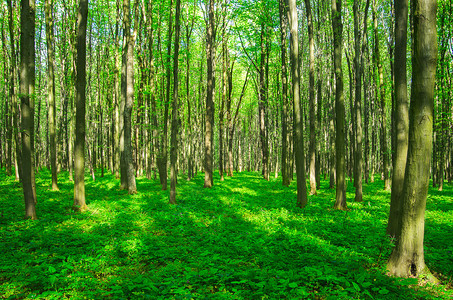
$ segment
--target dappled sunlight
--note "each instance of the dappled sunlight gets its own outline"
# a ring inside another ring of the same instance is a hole
[[[406,299],[437,297],[436,291],[410,288],[384,275],[383,267],[391,249],[391,241],[384,235],[388,206],[386,193],[374,195],[375,185],[364,186],[364,203],[348,202],[349,211],[337,211],[332,209],[335,190],[320,189],[317,196],[309,196],[309,205],[304,209],[295,208],[295,186],[283,187],[279,180],[265,182],[258,173],[239,173],[221,183],[215,176],[215,186],[210,189],[203,188],[202,173],[189,182],[180,178],[177,190],[177,205],[168,205],[169,191],[162,191],[159,182],[142,178],[137,179],[138,193],[132,196],[119,189],[119,181],[109,174],[97,182],[87,181],[88,210],[82,214],[71,210],[73,193],[71,183],[64,179],[59,183],[60,191],[51,191],[47,184],[50,175],[42,171],[38,195],[38,221],[21,221],[22,207],[20,187],[14,188],[14,181],[4,186],[12,191],[1,205],[8,213],[7,219],[0,224],[1,249],[4,253],[0,276],[2,280],[0,291],[3,295],[10,296],[21,290],[25,298],[32,294],[50,295],[59,292],[73,298],[142,298],[146,295],[155,299],[219,297],[227,299],[250,299],[260,297],[277,298],[282,295],[291,298],[317,297],[354,298],[366,298],[367,292],[376,299],[392,299],[396,295],[406,294]],[[440,210],[450,201],[436,198],[436,210],[427,211],[426,258],[431,269],[442,272],[448,281],[453,272],[447,265],[450,259],[444,252],[453,250],[451,240],[440,238],[450,227],[451,213]]]

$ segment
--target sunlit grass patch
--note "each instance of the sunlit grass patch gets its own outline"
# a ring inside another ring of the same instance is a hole
[[[41,170],[37,182],[39,221],[22,221],[23,209],[22,191],[19,185],[0,171],[0,192],[7,190],[7,196],[1,198],[0,207],[6,217],[0,222],[0,292],[3,298],[15,295],[25,299],[36,297],[44,298],[133,299],[305,299],[429,299],[448,298],[451,292],[440,293],[442,288],[415,287],[410,283],[385,276],[385,263],[392,246],[391,241],[385,234],[390,195],[379,180],[372,184],[364,185],[364,202],[352,203],[354,192],[352,185],[348,187],[348,211],[333,211],[335,189],[328,189],[328,182],[323,181],[317,195],[309,197],[309,205],[303,209],[295,208],[296,198],[295,181],[288,187],[282,187],[280,178],[264,181],[259,173],[238,173],[222,182],[215,176],[213,189],[203,189],[203,174],[199,174],[191,182],[180,176],[177,191],[177,205],[168,205],[169,191],[162,191],[158,180],[137,179],[138,193],[132,196],[119,189],[119,180],[110,174],[96,180],[86,177],[87,200],[89,209],[82,214],[72,211],[73,189],[67,173],[62,173],[59,179],[59,191],[50,191],[50,172]],[[440,275],[444,283],[450,282],[453,274],[451,258],[453,239],[449,237],[453,220],[451,202],[453,192],[451,187],[445,187],[442,193],[430,189],[426,217],[426,260],[429,267]]]

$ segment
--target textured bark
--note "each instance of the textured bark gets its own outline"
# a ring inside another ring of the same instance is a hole
[[[188,180],[192,179],[194,175],[194,150],[195,146],[194,139],[194,131],[191,124],[192,120],[192,105],[190,91],[190,65],[191,61],[190,58],[191,54],[190,49],[190,41],[194,26],[195,22],[195,18],[193,17],[190,24],[186,24],[186,34],[185,38],[186,48],[186,79],[185,83],[186,87],[187,107],[187,115],[188,145],[188,153],[187,157],[188,167]]]
[[[227,94],[227,84],[228,80],[227,75],[227,61],[226,63],[227,57],[226,51],[227,45],[226,46],[227,41],[223,35],[222,48],[222,95],[220,98],[219,120],[218,132],[219,144],[219,169],[220,181],[224,181],[224,141],[223,137],[224,119],[224,111]]]
[[[343,210],[347,208],[346,201],[345,163],[345,106],[343,92],[343,78],[341,58],[342,56],[342,38],[343,26],[341,20],[341,12],[342,0],[332,0],[332,21],[334,45],[334,66],[336,82],[335,111],[336,109],[336,138],[335,142],[336,154],[336,200],[334,208]]]
[[[288,21],[288,13],[287,2],[284,0],[279,0],[280,31],[281,70],[282,90],[281,102],[282,110],[281,112],[282,116],[281,125],[282,123],[282,150],[281,154],[282,183],[283,186],[289,186],[290,182],[289,171],[289,146],[290,144],[288,130],[288,121],[289,117],[288,108],[288,86],[287,63],[287,43]]]
[[[35,66],[35,48],[34,44],[35,24],[35,13],[36,9],[34,0],[21,0],[21,35],[20,40],[21,44],[20,51],[20,89],[21,111],[22,163],[22,172],[21,177],[23,189],[25,205],[25,218],[30,219],[37,219],[36,211],[35,207],[36,203],[36,197],[33,161],[34,150],[33,146],[34,128],[34,110]]]
[[[396,236],[396,243],[387,265],[390,274],[399,277],[418,277],[425,274],[427,280],[435,281],[424,261],[423,243],[424,237],[424,217],[429,184],[430,166],[430,159],[432,152],[433,110],[437,54],[437,41],[436,20],[437,0],[415,0],[410,2],[413,21],[413,42],[411,100],[409,118],[409,139],[406,168],[402,196],[402,210],[399,215],[400,220]]]
[[[52,176],[52,190],[58,190],[57,179],[57,175],[56,138],[56,115],[55,92],[54,56],[55,58],[53,42],[54,40],[52,11],[53,7],[53,0],[46,0],[45,5],[46,31],[47,54],[48,72],[48,103],[49,107],[48,116],[48,125],[50,149],[51,170]]]
[[[290,58],[291,64],[292,86],[294,121],[294,144],[296,165],[297,185],[297,206],[301,208],[305,207],[307,203],[307,190],[305,176],[305,162],[304,147],[302,115],[300,99],[300,72],[298,30],[298,21],[296,4],[296,0],[289,0],[289,12],[290,34]]]
[[[85,163],[85,143],[86,131],[85,118],[86,110],[85,106],[86,100],[86,37],[88,7],[88,0],[79,0],[78,18],[77,41],[76,49],[77,51],[76,72],[76,84],[75,101],[76,109],[75,132],[74,155],[74,202],[73,206],[75,210],[83,211],[87,209],[85,198],[85,183],[84,179]]]
[[[214,5],[215,0],[210,0],[209,3],[208,13],[207,32],[207,85],[206,108],[205,127],[205,157],[204,168],[205,170],[204,187],[209,188],[213,186],[213,147],[214,113],[214,101],[213,101],[215,90],[215,68],[214,64],[215,56],[215,34],[216,36],[215,28]]]
[[[409,0],[395,0],[395,58],[394,64],[395,96],[395,127],[396,133],[395,153],[393,163],[393,171],[390,210],[387,229],[387,235],[395,236],[399,227],[399,223],[402,206],[402,195],[406,163],[408,144],[408,131],[409,125],[406,66],[407,38],[408,1]]]
[[[11,99],[11,105],[13,136],[15,148],[15,158],[14,162],[15,166],[15,178],[18,182],[21,176],[22,164],[21,160],[22,156],[21,151],[21,143],[19,131],[19,114],[15,84],[16,78],[16,56],[14,30],[14,25],[12,4],[12,0],[7,0],[8,14],[8,19],[9,33],[11,54],[10,57],[10,80],[9,95]]]
[[[170,189],[170,197],[169,202],[172,204],[176,204],[176,193],[177,171],[177,166],[176,166],[178,155],[177,139],[178,127],[178,86],[179,82],[178,77],[178,72],[179,64],[178,66],[179,50],[180,28],[180,9],[181,5],[180,0],[176,0],[175,25],[175,42],[173,68],[173,78],[174,82],[173,87],[172,112],[171,133],[170,167],[171,176]]]
[[[329,174],[330,172],[329,181],[329,188],[332,189],[335,187],[336,175],[336,163],[335,130],[335,103],[332,99],[331,102],[331,107],[329,111],[329,130],[330,144],[330,148],[329,163],[330,167]],[[329,84],[329,97],[332,93],[332,86],[334,77],[334,72],[332,72],[331,75],[331,79],[330,81],[332,84]]]
[[[124,106],[124,164],[126,179],[126,188],[129,194],[137,193],[135,177],[135,170],[133,162],[133,154],[131,141],[132,129],[132,108],[134,100],[134,39],[131,35],[130,0],[123,0],[124,24],[124,28],[125,42],[123,51],[124,51],[123,55],[126,55],[126,73],[125,71],[126,78],[125,82],[126,86],[125,88],[126,94]]]
[[[231,119],[229,122],[229,129],[228,150],[228,155],[229,161],[228,166],[229,164],[228,176],[233,176],[233,148],[234,134],[238,117],[239,111],[242,101],[243,97],[244,97],[248,81],[249,72],[247,71],[246,77],[243,85],[239,100],[237,106],[235,114]],[[232,83],[232,70],[231,70],[229,78],[230,77],[229,81]],[[240,148],[239,138],[238,136],[238,142]],[[239,159],[241,159],[241,157],[239,154]],[[230,92],[231,94],[231,90],[230,88]],[[242,165],[241,163],[238,164]],[[237,150],[240,151],[240,149]]]
[[[363,138],[362,119],[362,76],[364,67],[364,46],[361,50],[361,44],[363,45],[366,40],[367,18],[370,0],[367,0],[365,7],[365,12],[363,22],[363,32],[360,32],[359,25],[359,4],[358,0],[354,0],[353,13],[354,11],[354,35],[355,47],[354,68],[356,73],[355,88],[355,105],[354,110],[356,134],[355,140],[356,144],[356,148],[354,162],[355,167],[354,174],[354,184],[356,188],[355,197],[355,202],[360,202],[363,200],[362,177],[363,169],[362,142]]]
[[[305,0],[305,5],[307,17],[307,21],[309,44],[309,120],[310,124],[309,126],[310,130],[309,153],[309,171],[310,191],[310,195],[316,195],[316,130],[315,132],[317,126],[315,117],[316,113],[315,92],[315,74],[314,65],[315,61],[314,48],[314,39],[313,24],[310,0]]]
[[[378,72],[378,81],[380,105],[380,129],[381,131],[380,136],[381,152],[383,163],[384,187],[385,190],[390,190],[389,165],[389,156],[387,142],[386,108],[385,103],[385,93],[384,84],[383,65],[380,57],[379,44],[379,39],[378,28],[377,13],[376,0],[373,0],[373,12],[374,34],[374,51],[376,67]]]
[[[266,58],[269,53],[265,46],[266,40],[265,33],[265,29],[266,25],[262,22],[261,27],[260,56],[259,81],[259,99],[258,103],[259,113],[259,119],[260,137],[262,157],[262,173],[265,180],[269,180],[269,150],[268,139],[267,116],[267,98],[266,73],[265,73],[267,66],[268,61]]]

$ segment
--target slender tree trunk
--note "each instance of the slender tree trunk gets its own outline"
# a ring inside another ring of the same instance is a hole
[[[7,0],[8,14],[9,35],[10,41],[10,49],[11,53],[10,58],[10,81],[9,79],[10,87],[9,94],[11,98],[11,106],[13,130],[13,136],[15,148],[15,158],[14,162],[15,166],[15,180],[19,181],[21,177],[22,166],[22,162],[21,141],[19,131],[19,113],[16,92],[15,86],[16,76],[16,50],[15,43],[16,41],[14,33],[14,26],[12,0]]]
[[[315,89],[314,62],[315,58],[314,51],[314,39],[313,24],[310,0],[305,0],[305,5],[307,17],[308,36],[309,42],[309,112],[310,130],[309,153],[309,168],[310,190],[310,195],[316,195],[316,143],[316,133],[315,131],[317,126],[316,123],[315,112],[316,108],[315,97]]]
[[[341,19],[341,12],[342,0],[332,0],[332,21],[334,40],[334,66],[336,82],[336,95],[335,99],[336,121],[336,139],[335,143],[336,147],[336,200],[334,208],[342,210],[346,209],[346,193],[345,170],[345,106],[343,92],[343,77],[341,60],[342,54],[342,37],[343,27]]]
[[[85,92],[86,86],[86,36],[88,7],[88,0],[79,0],[78,21],[77,42],[76,49],[77,47],[76,78],[76,95],[75,99],[76,109],[75,137],[74,152],[74,202],[73,206],[75,210],[83,211],[87,209],[85,198],[85,183],[84,179],[85,163],[85,141],[86,137],[85,128],[85,109],[86,96]]]
[[[222,49],[222,94],[220,98],[219,120],[218,132],[219,136],[219,169],[220,181],[224,181],[224,142],[223,138],[224,116],[224,110],[227,94],[227,80],[228,82],[227,73],[227,64],[226,60],[227,60],[226,54],[227,42],[223,34]]]
[[[354,112],[356,127],[356,135],[355,139],[356,145],[355,157],[354,161],[355,167],[355,173],[356,175],[354,181],[356,189],[355,198],[355,202],[360,202],[363,200],[362,181],[363,166],[362,147],[363,132],[362,125],[362,77],[364,61],[363,46],[361,50],[361,44],[363,44],[366,39],[367,17],[370,1],[371,0],[367,0],[365,7],[365,12],[363,22],[363,32],[361,33],[359,29],[359,15],[358,11],[359,5],[358,0],[354,0],[354,4],[353,8],[354,12],[354,33],[355,49],[354,66],[356,74],[355,89],[355,114]]]
[[[174,82],[173,89],[172,114],[171,142],[170,161],[171,167],[170,200],[169,199],[170,204],[176,204],[176,198],[177,166],[176,167],[178,149],[177,144],[178,122],[178,86],[179,82],[178,73],[179,64],[178,66],[179,50],[180,28],[180,9],[181,5],[180,0],[176,0],[175,27],[175,46],[174,51],[173,74],[173,78]]]
[[[215,0],[210,0],[208,11],[209,18],[206,31],[207,33],[207,86],[205,132],[205,161],[204,165],[205,172],[204,187],[209,188],[213,186],[213,141],[214,119],[214,103],[213,99],[215,94],[215,54],[215,35],[216,35],[214,11],[214,4]]]
[[[437,0],[415,0],[410,2],[413,15],[413,32],[412,81],[411,103],[409,117],[409,140],[404,182],[402,194],[402,207],[399,224],[396,235],[396,243],[387,265],[390,274],[394,276],[420,278],[420,275],[427,275],[426,279],[430,281],[436,281],[425,264],[424,259],[423,241],[424,237],[424,217],[429,184],[430,166],[430,159],[432,152],[433,111],[437,50],[436,14]]]
[[[302,115],[299,90],[300,88],[300,72],[298,30],[298,21],[296,4],[296,0],[289,0],[289,12],[290,34],[290,55],[291,65],[292,85],[292,89],[294,112],[294,144],[296,164],[297,182],[297,206],[301,208],[305,207],[307,203],[307,190],[305,176],[305,162],[304,147],[303,128]]]
[[[406,66],[407,40],[408,0],[395,0],[395,55],[394,70],[395,74],[394,78],[395,82],[395,123],[396,135],[395,154],[393,164],[393,171],[390,210],[387,229],[387,235],[395,236],[400,225],[399,223],[402,206],[402,196],[408,145],[408,135],[409,123],[408,106]]]
[[[284,186],[289,186],[290,182],[289,169],[290,164],[289,161],[289,146],[290,144],[288,130],[288,121],[289,117],[288,108],[288,86],[287,63],[287,42],[288,20],[288,11],[287,2],[284,0],[279,0],[280,29],[281,72],[282,88],[281,104],[282,108],[281,115],[282,113],[282,150],[281,154],[282,184]]]
[[[336,158],[335,135],[335,125],[336,121],[335,114],[336,114],[335,107],[335,102],[332,98],[331,103],[331,107],[329,111],[329,125],[330,147],[330,154],[329,159],[330,165],[330,169],[329,174],[330,172],[329,181],[329,188],[332,189],[335,187],[336,177]],[[333,84],[334,74],[332,71],[331,77],[331,81]],[[330,85],[330,88],[329,97],[332,93],[332,85]]]
[[[53,5],[53,0],[46,0],[45,5],[46,29],[47,50],[48,76],[48,103],[49,107],[48,116],[49,121],[48,126],[49,131],[50,153],[52,180],[52,190],[58,190],[57,179],[57,173],[56,140],[55,142],[56,130],[55,126],[56,120],[55,89],[54,60],[53,37],[53,19],[52,15]]]
[[[129,194],[137,193],[135,177],[135,170],[133,162],[133,155],[131,139],[132,133],[132,108],[134,100],[134,39],[131,34],[130,0],[123,0],[124,22],[125,47],[123,55],[126,55],[126,70],[125,74],[126,78],[125,82],[126,86],[125,89],[126,94],[124,106],[124,157],[126,181],[126,186]]]
[[[266,113],[267,105],[265,71],[266,65],[265,34],[265,26],[266,26],[263,22],[261,25],[261,39],[260,44],[261,52],[260,56],[259,83],[259,101],[258,105],[259,111],[259,119],[260,137],[262,157],[263,176],[265,180],[269,180],[269,152],[267,126],[267,118]]]
[[[384,186],[384,190],[390,190],[389,167],[389,156],[387,142],[387,133],[386,116],[385,97],[384,80],[383,69],[383,65],[381,61],[379,47],[379,39],[378,28],[377,13],[376,0],[373,0],[373,12],[374,34],[374,39],[375,43],[374,47],[375,61],[377,66],[379,81],[380,108],[381,137],[381,150],[383,162]]]
[[[25,205],[25,218],[30,219],[37,219],[36,211],[35,207],[36,203],[36,196],[33,160],[34,150],[33,140],[34,134],[34,118],[35,60],[35,48],[34,44],[35,36],[35,13],[36,9],[34,0],[21,0],[21,29],[20,66],[20,88],[21,110],[22,152],[22,181]]]

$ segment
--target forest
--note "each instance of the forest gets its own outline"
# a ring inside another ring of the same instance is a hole
[[[453,0],[162,0],[20,0],[7,0],[0,2],[0,252],[0,296],[5,299],[451,299],[453,291]]]

